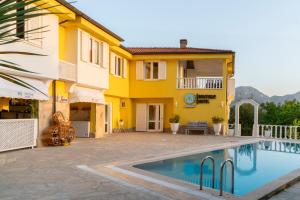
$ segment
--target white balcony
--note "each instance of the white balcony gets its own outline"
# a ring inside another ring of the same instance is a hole
[[[77,66],[75,64],[61,60],[60,59],[59,66],[59,78],[63,80],[71,81],[76,82],[77,78]]]
[[[223,77],[195,77],[193,78],[177,78],[177,89],[223,89]]]

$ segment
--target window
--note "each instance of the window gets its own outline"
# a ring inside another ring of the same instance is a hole
[[[125,100],[121,100],[120,105],[121,108],[126,108],[126,101]]]
[[[115,76],[121,77],[123,78],[127,78],[127,67],[128,61],[120,56],[119,56],[113,52],[111,52],[110,61],[110,72]]]
[[[87,34],[88,33],[81,32],[81,57],[82,61],[90,63],[97,65],[103,65],[103,43],[96,40]]]
[[[19,39],[24,39],[25,37],[25,26],[24,13],[22,13],[25,9],[25,5],[20,6],[17,10],[17,12],[19,12],[18,16],[17,14],[16,27],[16,37],[21,38]],[[24,4],[24,1],[22,0],[17,0],[17,3]]]
[[[159,79],[159,62],[145,62],[144,65],[144,73],[145,71],[144,79],[149,80],[155,80]]]

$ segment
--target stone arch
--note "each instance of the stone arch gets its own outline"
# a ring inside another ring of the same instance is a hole
[[[259,104],[253,100],[251,99],[244,99],[246,100],[242,100],[237,103],[236,102],[235,109],[235,136],[241,136],[241,133],[239,125],[239,114],[240,116],[239,110],[241,105],[246,104],[250,104],[254,106],[254,122],[253,127],[252,136],[258,137],[258,128],[257,130],[258,124],[258,118]]]

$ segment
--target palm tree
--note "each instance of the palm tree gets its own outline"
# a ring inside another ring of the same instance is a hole
[[[39,33],[44,32],[46,27],[40,27],[30,30],[26,29],[25,25],[27,21],[33,18],[45,15],[54,14],[63,14],[61,13],[56,13],[42,12],[43,10],[52,8],[57,6],[50,6],[40,0],[0,0],[0,49],[4,45],[21,42],[24,40],[40,40],[43,38],[34,38],[35,33]],[[0,78],[1,78],[18,85],[29,89],[41,92],[35,87],[16,77],[0,71]],[[24,65],[23,67],[18,64],[5,59],[0,59],[0,67],[6,68],[22,72],[35,73],[24,69]],[[45,55],[28,52],[16,51],[4,51],[0,50],[0,55],[3,54],[4,55],[15,54],[33,56],[45,56]]]

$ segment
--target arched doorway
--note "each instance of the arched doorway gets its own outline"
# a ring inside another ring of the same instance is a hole
[[[235,105],[235,132],[234,130],[235,136],[241,136],[241,132],[239,124],[239,120],[240,114],[239,110],[241,105],[245,104],[249,104],[253,105],[254,109],[254,122],[253,126],[252,135],[253,136],[257,137],[258,135],[258,129],[257,131],[258,123],[258,118],[259,104],[253,100],[251,99],[246,99],[239,102]]]

